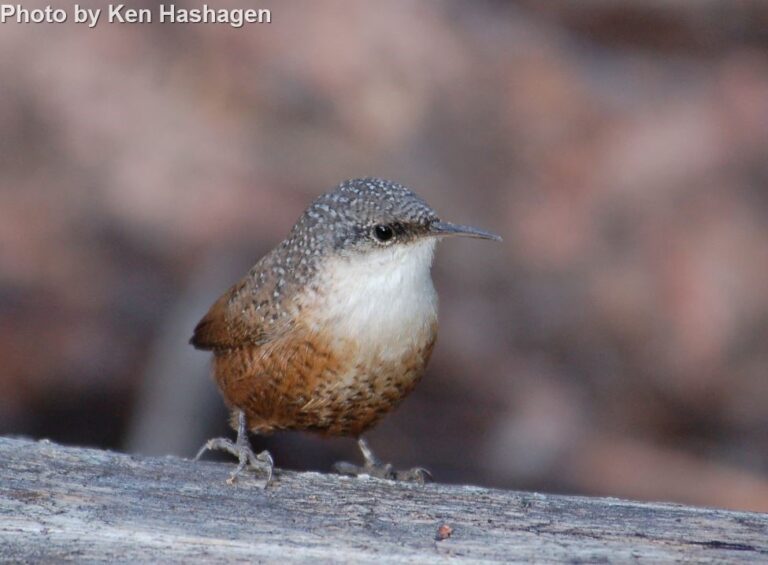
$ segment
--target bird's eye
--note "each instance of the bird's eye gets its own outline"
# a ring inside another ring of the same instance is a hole
[[[394,232],[391,226],[381,224],[375,226],[373,230],[373,234],[376,240],[380,242],[387,242],[391,240],[394,236]]]

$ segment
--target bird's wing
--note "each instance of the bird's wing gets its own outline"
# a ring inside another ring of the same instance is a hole
[[[271,300],[275,282],[273,277],[258,277],[260,272],[268,273],[268,255],[254,267],[251,272],[228,290],[213,304],[207,313],[196,326],[190,342],[195,348],[207,350],[226,350],[251,345],[259,345],[269,342],[286,330],[286,322],[274,319],[274,306]]]

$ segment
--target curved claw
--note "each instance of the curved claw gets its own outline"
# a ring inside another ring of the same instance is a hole
[[[234,443],[227,438],[213,438],[209,440],[202,446],[193,459],[194,461],[198,461],[207,450],[224,450],[231,453],[236,450]]]

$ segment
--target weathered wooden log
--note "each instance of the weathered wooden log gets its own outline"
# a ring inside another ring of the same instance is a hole
[[[266,561],[439,562],[450,558],[478,561],[594,562],[598,561],[659,563],[680,560],[707,562],[768,561],[768,514],[744,513],[669,504],[641,503],[614,499],[548,495],[441,484],[420,485],[310,473],[277,472],[273,483],[265,490],[260,476],[249,472],[234,485],[225,484],[232,465],[175,458],[139,457],[105,451],[60,446],[49,442],[0,438],[0,560],[17,562],[58,561]]]

